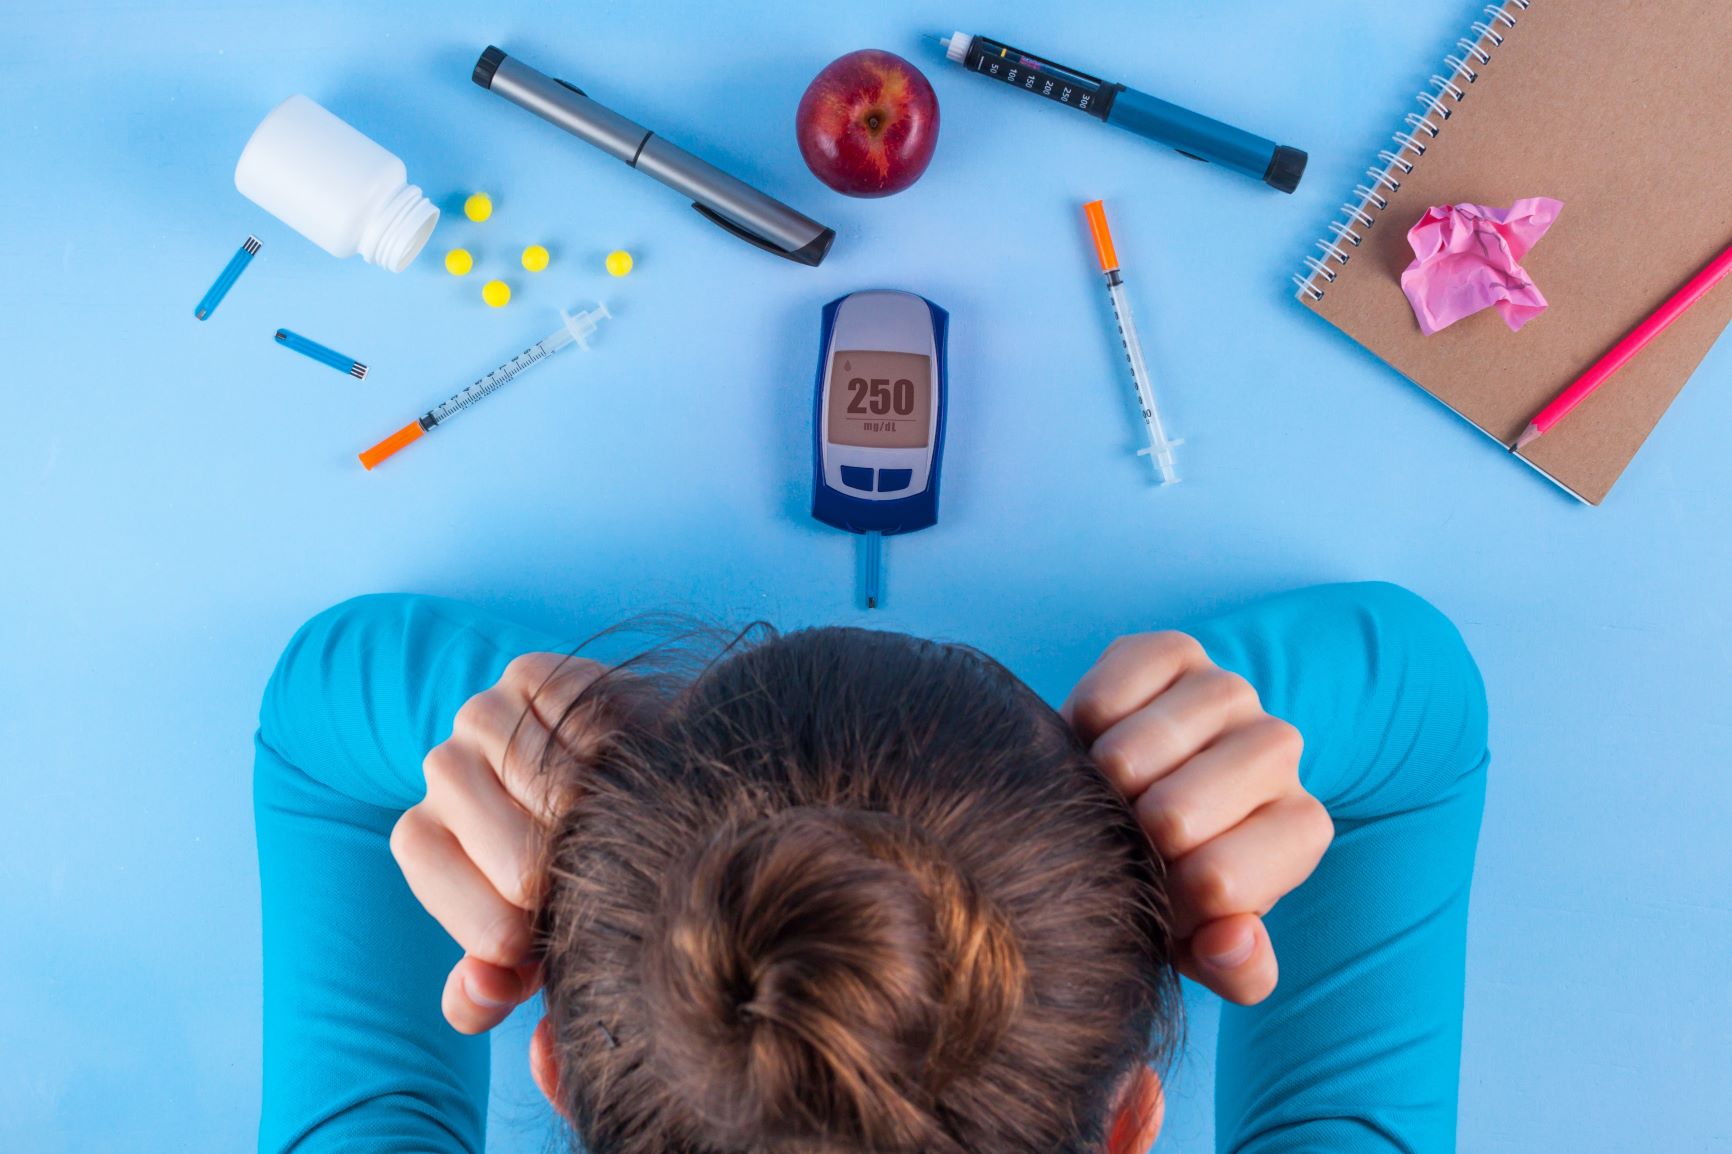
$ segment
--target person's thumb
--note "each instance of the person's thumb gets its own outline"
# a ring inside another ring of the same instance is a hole
[[[507,1018],[516,1006],[533,994],[537,984],[534,975],[536,967],[527,966],[516,969],[498,966],[466,955],[452,970],[446,982],[442,998],[442,1010],[448,1022],[460,1033],[477,1034],[492,1028]]]
[[[1182,949],[1179,964],[1180,971],[1230,1001],[1246,1006],[1260,1002],[1274,990],[1278,977],[1278,965],[1272,945],[1260,918],[1248,913],[1213,920],[1199,927]]]

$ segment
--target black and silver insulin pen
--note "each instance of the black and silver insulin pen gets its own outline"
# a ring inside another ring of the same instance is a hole
[[[1291,194],[1298,185],[1307,163],[1307,154],[1183,108],[1121,84],[1107,82],[986,37],[957,32],[946,38],[933,37],[944,46],[948,58],[978,73],[1077,109],[1105,122],[1162,143],[1193,159],[1219,164],[1259,180],[1280,191]]]
[[[807,265],[818,266],[834,241],[835,232],[729,175],[595,101],[569,83],[548,76],[490,45],[481,55],[472,72],[475,83],[532,112],[691,198],[695,209],[728,232],[768,252]]]

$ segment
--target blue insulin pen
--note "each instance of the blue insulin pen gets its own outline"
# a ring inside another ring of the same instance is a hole
[[[935,525],[947,403],[946,345],[948,313],[925,298],[903,291],[870,290],[852,293],[829,303],[823,310],[814,417],[814,491],[811,514],[826,525],[863,535],[866,608],[876,608],[880,602],[881,536],[919,530]]]
[[[985,37],[957,32],[941,40],[948,58],[979,74],[1044,97],[1170,147],[1191,158],[1224,166],[1262,181],[1286,194],[1294,192],[1307,164],[1307,153],[1217,121],[1121,84],[1111,83]]]

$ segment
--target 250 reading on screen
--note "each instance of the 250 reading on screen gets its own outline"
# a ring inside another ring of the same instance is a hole
[[[930,422],[931,388],[930,359],[927,355],[899,352],[837,350],[832,363],[828,439],[835,444],[889,448],[915,448],[927,445]]]

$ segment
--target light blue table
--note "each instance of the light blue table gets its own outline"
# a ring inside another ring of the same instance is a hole
[[[908,286],[951,309],[953,393],[941,525],[888,546],[888,605],[870,623],[979,644],[1056,699],[1110,637],[1303,582],[1384,577],[1420,590],[1462,623],[1492,692],[1495,763],[1474,898],[1462,1104],[1464,1151],[1732,1150],[1732,781],[1729,436],[1732,350],[1722,341],[1603,508],[1578,507],[1293,302],[1287,276],[1478,5],[1465,2],[1157,5],[870,5],[420,5],[45,6],[4,19],[0,324],[7,366],[0,417],[0,813],[0,1149],[55,1152],[246,1149],[256,1121],[260,966],[248,764],[257,697],[279,648],[302,618],[351,593],[404,588],[482,600],[535,623],[574,630],[667,606],[790,624],[865,620],[852,604],[853,542],[808,520],[810,386],[820,305],[855,287]],[[330,259],[240,198],[230,179],[238,150],[264,111],[299,90],[393,148],[448,213],[428,253],[403,275]],[[469,67],[487,42],[520,53],[839,229],[834,254],[817,271],[777,262],[725,237],[667,192],[472,86]],[[1311,173],[1291,199],[967,77],[917,40],[940,18],[1113,75],[1311,150]],[[849,201],[812,179],[795,150],[792,111],[807,80],[834,55],[875,45],[917,58],[943,102],[942,144],[924,180],[888,201]],[[1188,480],[1158,492],[1133,449],[1132,413],[1079,206],[1105,196]],[[605,295],[617,316],[590,354],[569,353],[369,476],[353,454],[552,326],[556,310]],[[521,1062],[528,1023],[501,1031],[492,1149],[538,1152],[545,1122]],[[1164,1149],[1208,1150],[1212,1008],[1199,997]],[[248,231],[265,247],[212,321],[196,323],[191,307]],[[369,362],[363,384],[272,346],[281,324]],[[502,312],[479,304],[480,272],[509,271],[518,295]],[[494,193],[496,216],[478,227],[453,210],[476,187]],[[477,253],[477,276],[453,281],[439,255],[457,243]],[[610,283],[600,257],[617,246],[638,256],[631,278]],[[551,270],[531,278],[515,262],[531,241],[553,250]]]

